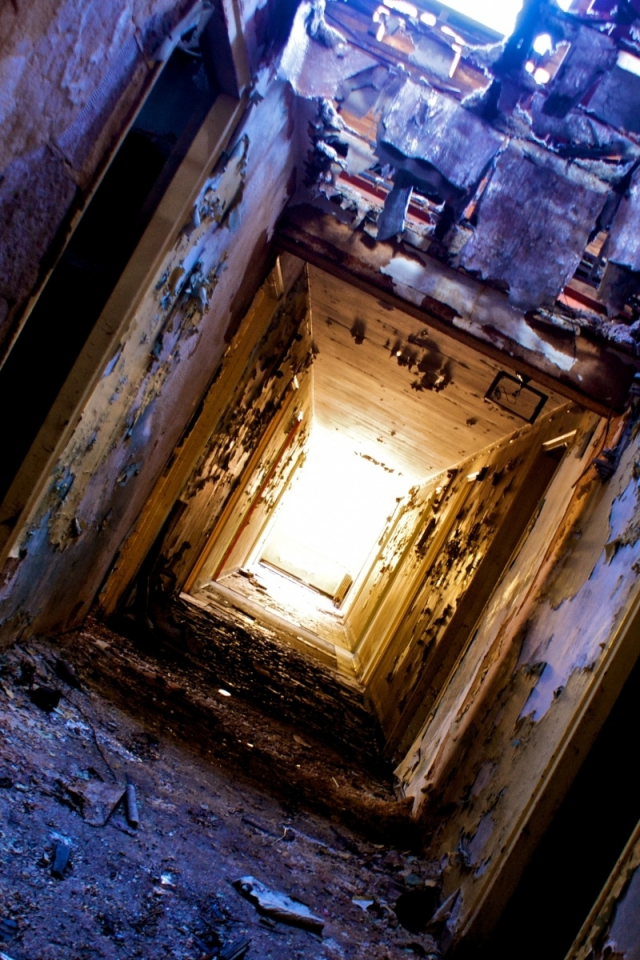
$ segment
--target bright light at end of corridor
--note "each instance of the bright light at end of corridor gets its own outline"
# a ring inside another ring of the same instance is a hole
[[[411,484],[411,478],[401,476],[398,472],[354,451],[353,444],[332,431],[316,427],[312,431],[307,459],[292,487],[286,494],[263,555],[268,562],[331,596],[335,594],[340,583],[347,574],[355,579],[365,562],[389,516],[397,505],[396,498],[404,495]]]

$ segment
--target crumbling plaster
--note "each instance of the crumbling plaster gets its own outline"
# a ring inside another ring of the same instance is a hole
[[[603,404],[621,410],[636,360],[637,314],[624,307],[637,282],[627,220],[634,215],[633,187],[627,200],[628,179],[640,155],[636,134],[615,117],[593,118],[588,93],[616,72],[616,43],[599,28],[545,5],[530,5],[528,25],[523,22],[508,45],[486,46],[467,38],[462,46],[461,65],[444,84],[434,61],[408,59],[406,47],[430,31],[407,11],[384,14],[365,2],[345,8],[330,3],[326,13],[331,29],[343,30],[331,42],[315,43],[308,37],[309,4],[300,6],[280,69],[299,96],[298,125],[307,127],[307,179],[298,188],[289,222],[281,231],[282,242],[308,244],[318,256],[333,259],[354,274],[428,311],[430,307],[455,329],[529,362]],[[547,30],[570,51],[547,86],[536,84],[523,66],[536,33]],[[626,266],[622,274],[609,270],[598,284],[586,285],[575,276],[592,239],[610,234],[603,254]],[[632,33],[622,31],[620,42],[627,51],[635,44]],[[507,68],[510,44],[520,52]],[[496,107],[490,107],[493,91],[502,90]],[[356,265],[368,259],[373,273]],[[442,43],[437,26],[430,32]]]
[[[446,894],[458,893],[458,907],[449,925],[455,938],[475,925],[490,927],[490,910],[477,918],[486,890],[502,876],[505,890],[526,861],[528,845],[544,826],[539,820],[549,816],[590,744],[591,724],[616,694],[616,658],[623,655],[632,663],[638,651],[630,621],[637,599],[637,569],[640,558],[637,430],[613,480],[604,488],[589,463],[595,448],[602,445],[603,424],[593,438],[583,432],[558,471],[531,534],[488,605],[469,648],[442,693],[417,740],[397,772],[433,832],[430,848],[448,859]],[[573,735],[586,709],[591,711],[590,722],[582,725],[578,742]],[[434,817],[438,809],[448,809],[448,817],[436,827]],[[517,867],[512,854],[523,843]]]
[[[2,230],[0,266],[0,304],[5,303],[3,320],[16,316],[38,280],[51,262],[51,244],[62,240],[73,205],[80,207],[99,169],[112,150],[150,81],[158,70],[161,45],[194,4],[194,0],[176,4],[170,0],[139,0],[127,5],[88,5],[66,0],[45,5],[35,0],[22,4],[5,3],[0,13],[0,115],[4,131],[0,148],[0,223]],[[8,331],[0,321],[0,340]]]
[[[273,227],[288,196],[293,168],[289,120],[284,86],[263,76],[264,99],[248,109],[234,142],[198,198],[198,226],[191,219],[176,231],[175,244],[160,267],[155,282],[142,301],[134,319],[81,415],[74,433],[52,475],[48,491],[8,562],[2,593],[2,619],[9,638],[26,625],[62,626],[81,616],[88,607],[122,539],[134,521],[155,479],[193,414],[224,353],[228,330],[236,328],[263,277]],[[37,619],[46,607],[45,621]]]

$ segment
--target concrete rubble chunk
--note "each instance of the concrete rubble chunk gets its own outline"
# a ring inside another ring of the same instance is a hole
[[[453,186],[462,191],[470,190],[480,179],[502,145],[504,138],[482,120],[461,106],[456,100],[433,89],[407,80],[383,114],[378,133],[378,141],[407,157],[430,164]]]
[[[615,66],[617,53],[616,43],[605,34],[586,26],[580,26],[570,40],[570,47],[557,73],[549,85],[549,95],[543,108],[544,113],[551,116],[564,117],[582,98],[601,77]]]
[[[628,268],[636,272],[640,272],[640,174],[636,172],[629,191],[623,198],[611,226],[605,253],[609,261]]]
[[[320,934],[324,926],[324,921],[314,915],[306,905],[282,893],[270,889],[252,876],[246,876],[234,881],[233,886],[262,913],[274,919],[294,926],[298,926]]]
[[[501,155],[488,185],[479,202],[475,232],[463,248],[460,257],[460,265],[487,280],[499,280],[509,285],[509,300],[517,307],[528,310],[552,303],[575,272],[591,232],[604,205],[607,190],[597,180],[565,164],[550,163],[547,158],[521,143],[512,142]]]
[[[640,133],[640,76],[616,65],[612,71],[603,78],[596,88],[587,105],[588,111],[604,122],[616,128],[625,130],[631,133]]]
[[[81,804],[83,819],[92,826],[99,827],[105,826],[114,810],[123,798],[125,792],[125,788],[116,783],[108,783],[92,780],[85,783],[78,781],[71,786],[69,791],[72,797]]]

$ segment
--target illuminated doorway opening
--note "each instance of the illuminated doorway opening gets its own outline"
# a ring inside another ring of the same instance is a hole
[[[408,485],[405,477],[374,462],[335,431],[316,425],[312,431],[305,463],[287,496],[266,540],[260,560],[290,575],[333,600],[335,606],[340,606],[366,562],[379,533],[383,528],[398,499],[405,495]]]
[[[496,377],[507,375],[495,362],[399,309],[313,266],[307,266],[308,320],[300,360],[279,405],[270,413],[269,426],[212,530],[184,591],[211,609],[234,607],[287,642],[359,679],[375,667],[391,637],[402,634],[405,614],[422,589],[438,552],[424,546],[435,529],[437,543],[455,537],[463,503],[442,520],[439,503],[465,462],[512,435],[523,423],[523,414],[486,396]],[[545,410],[557,407],[560,398],[549,395]],[[481,461],[471,479],[484,476]]]
[[[243,551],[230,553],[225,563],[203,589],[211,598],[218,592],[250,614],[292,632],[295,638],[317,645],[325,643],[350,654],[358,643],[349,623],[350,605],[371,568],[385,530],[393,526],[416,478],[377,461],[335,427],[325,427],[314,418],[303,452],[274,501],[274,508],[265,521],[260,518],[245,534]]]

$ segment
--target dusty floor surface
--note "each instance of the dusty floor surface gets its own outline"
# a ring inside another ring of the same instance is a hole
[[[299,792],[282,790],[287,770],[316,765],[311,782],[317,786],[321,768],[335,795],[349,775],[348,765],[316,743],[264,718],[260,724],[250,708],[209,698],[211,710],[227,713],[210,734],[196,709],[191,730],[187,719],[196,697],[180,689],[181,716],[157,696],[159,688],[179,689],[179,679],[166,664],[159,667],[164,682],[154,686],[152,668],[137,658],[125,640],[95,624],[56,643],[40,641],[12,648],[0,658],[0,956],[14,960],[81,960],[88,958],[170,957],[182,960],[253,958],[364,958],[438,957],[436,941],[425,931],[416,931],[415,904],[422,920],[430,897],[437,902],[437,865],[367,837],[367,818],[392,803],[389,784],[373,783],[371,775],[351,770],[355,782],[338,819],[326,816],[321,802],[314,813]],[[231,884],[249,874],[269,887],[302,900],[325,923],[322,936],[262,916]],[[124,788],[127,775],[135,785],[140,817],[137,829],[128,824],[123,801],[112,811],[104,796],[112,784]],[[242,769],[242,758],[259,748],[259,738],[270,743],[255,771]],[[70,848],[69,864],[54,877],[55,857],[63,843]],[[130,681],[110,684],[131,657]],[[245,752],[228,750],[234,728]],[[78,690],[62,663],[71,665],[82,685]],[[143,666],[151,678],[147,689],[140,686]],[[347,807],[360,830],[345,825]],[[271,763],[270,783],[259,783]],[[257,744],[245,740],[251,725]],[[395,910],[414,931],[401,925]],[[278,765],[278,740],[284,761]]]

